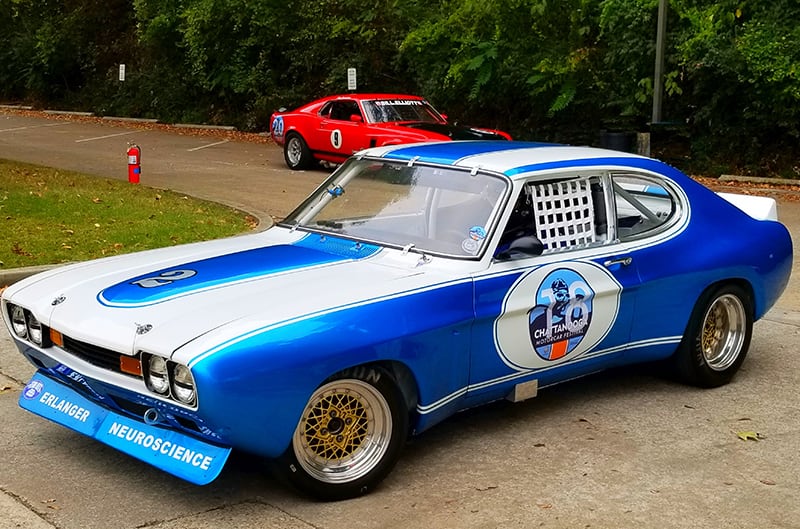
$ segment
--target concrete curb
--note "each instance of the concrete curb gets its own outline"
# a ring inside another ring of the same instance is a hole
[[[154,118],[132,118],[128,117],[106,116],[102,116],[101,119],[109,121],[131,122],[146,123],[159,123],[159,120]]]
[[[0,287],[7,286],[35,274],[49,270],[62,265],[60,264],[53,264],[49,265],[40,265],[36,266],[15,268],[4,270],[0,269]]]
[[[775,178],[750,176],[734,175],[726,175],[722,174],[718,180],[721,182],[730,182],[753,183],[764,184],[787,185],[800,186],[800,180]]]
[[[68,115],[86,117],[93,117],[95,113],[91,112],[70,111],[54,110],[43,110],[42,112],[46,114],[57,115]]]

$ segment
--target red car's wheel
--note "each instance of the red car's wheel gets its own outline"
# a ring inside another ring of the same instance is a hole
[[[297,133],[288,133],[284,147],[284,153],[285,161],[288,167],[293,170],[300,170],[310,167],[313,161],[313,157],[307,144],[303,138]]]

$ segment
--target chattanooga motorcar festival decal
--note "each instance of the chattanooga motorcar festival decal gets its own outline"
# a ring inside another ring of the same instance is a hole
[[[597,345],[613,326],[618,310],[621,287],[605,269],[591,263],[573,262],[566,266],[562,263],[545,266],[522,276],[511,288],[504,299],[502,312],[495,322],[495,343],[504,361],[513,368],[533,369],[552,366],[558,363],[576,359]]]

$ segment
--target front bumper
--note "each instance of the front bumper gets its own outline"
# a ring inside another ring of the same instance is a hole
[[[39,370],[25,387],[19,399],[19,404],[22,408],[95,439],[164,471],[195,484],[204,485],[214,480],[220,473],[230,453],[231,448],[213,444],[176,431],[125,416],[86,398],[66,384],[51,377]]]

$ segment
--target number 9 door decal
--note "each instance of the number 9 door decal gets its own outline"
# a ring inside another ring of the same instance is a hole
[[[342,134],[339,129],[335,129],[331,132],[330,139],[331,143],[333,147],[337,150],[341,148],[342,144]]]

